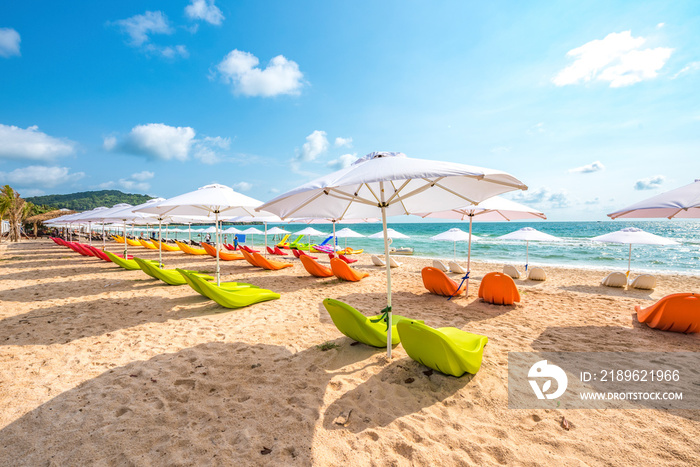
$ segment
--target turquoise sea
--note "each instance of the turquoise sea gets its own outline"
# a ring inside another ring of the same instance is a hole
[[[627,227],[637,227],[649,232],[678,241],[679,245],[666,246],[634,245],[632,249],[632,270],[636,272],[671,271],[689,274],[700,274],[700,221],[666,220],[646,221],[557,222],[473,222],[473,234],[479,238],[472,243],[472,257],[475,261],[525,265],[526,242],[500,240],[495,237],[529,226],[561,238],[559,243],[529,242],[530,265],[559,265],[610,270],[626,270],[630,246],[592,242],[590,238]],[[433,241],[429,238],[456,226],[468,232],[468,222],[448,222],[444,223],[391,223],[390,227],[411,238],[393,241],[392,247],[410,246],[414,248],[414,256],[447,259],[453,258],[453,242]],[[353,238],[347,240],[347,245],[371,253],[383,254],[383,243],[381,239]],[[366,224],[338,224],[337,229],[348,227],[361,234],[368,235],[381,231],[381,223]],[[457,261],[466,262],[467,242],[458,242],[456,246]],[[308,226],[303,224],[280,224],[279,227],[295,232]],[[333,227],[329,224],[313,224],[314,229],[331,234]],[[248,236],[247,243],[264,244],[264,236],[256,235],[252,239]],[[207,226],[192,226],[193,241],[199,239],[197,231]],[[168,236],[187,239],[187,232]],[[313,242],[321,242],[324,237],[313,237]],[[345,239],[338,239],[338,245],[345,246]],[[227,241],[233,241],[230,234]]]

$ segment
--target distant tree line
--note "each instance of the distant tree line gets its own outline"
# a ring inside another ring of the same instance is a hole
[[[93,209],[100,206],[111,207],[120,203],[127,203],[133,205],[141,204],[153,198],[152,196],[137,194],[124,193],[118,190],[101,190],[75,193],[63,195],[52,195],[29,197],[25,200],[36,205],[44,205],[52,208],[59,209],[63,208],[78,211],[84,211]]]

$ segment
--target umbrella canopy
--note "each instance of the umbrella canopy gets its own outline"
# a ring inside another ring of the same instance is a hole
[[[307,235],[311,236],[312,235],[316,236],[325,235],[325,233],[319,231],[311,227],[306,227],[308,228],[305,228],[300,231],[294,233],[294,235]]]
[[[247,229],[240,232],[240,233],[248,235],[252,235],[256,234],[261,235],[259,234],[264,234],[264,232],[254,227],[251,227]]]
[[[453,241],[453,260],[456,260],[456,241],[472,241],[472,236],[475,240],[479,237],[473,236],[470,233],[465,232],[458,228],[452,228],[448,230],[437,235],[431,237],[432,240],[443,241]]]
[[[431,212],[437,204],[444,210],[481,202],[491,197],[510,191],[527,188],[520,180],[504,172],[455,163],[409,158],[398,152],[373,152],[357,160],[350,166],[307,183],[279,196],[259,208],[286,218],[292,216],[333,219],[381,217],[383,228],[386,233],[386,216]],[[387,261],[386,271],[387,281],[387,305],[384,311],[388,324],[391,320],[391,279],[390,262]],[[391,358],[391,325],[387,327],[387,356]],[[389,258],[389,238],[385,233],[385,255]]]
[[[228,227],[228,228],[222,231],[222,233],[229,234],[237,234],[242,232],[238,229],[234,227]]]
[[[515,240],[526,241],[526,261],[525,270],[527,271],[529,263],[529,241],[561,241],[561,238],[542,232],[530,227],[525,227],[497,238],[504,240]]]
[[[639,202],[613,213],[607,215],[613,219],[622,218],[659,218],[663,217],[670,218],[700,218],[700,180],[696,180],[694,183],[663,193]]]
[[[341,238],[354,238],[367,237],[364,235],[356,232],[349,228],[344,228],[336,232],[336,237]]]
[[[141,208],[140,211],[162,215],[183,216],[198,216],[203,215],[214,219],[216,232],[216,271],[217,285],[220,285],[220,261],[218,252],[220,247],[219,224],[221,217],[226,218],[241,215],[252,215],[262,202],[237,192],[229,187],[217,184],[212,184],[201,187],[197,190],[173,197],[149,207]]]
[[[678,244],[678,242],[644,231],[638,228],[630,227],[614,232],[594,237],[590,240],[598,242],[625,244],[629,244],[629,251],[627,276],[629,276],[631,269],[631,253],[633,244],[664,245],[673,245]]]
[[[398,232],[391,228],[386,228],[386,237],[392,239],[406,239],[411,237]],[[368,238],[378,239],[385,237],[385,231],[381,231],[374,234],[368,236]]]
[[[471,205],[449,210],[420,214],[421,217],[464,220],[474,218],[474,220],[491,221],[505,221],[529,219],[547,219],[544,213],[517,202],[497,196],[481,202],[477,205]]]

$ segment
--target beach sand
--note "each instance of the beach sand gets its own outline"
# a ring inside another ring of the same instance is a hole
[[[399,344],[389,362],[384,351],[353,343],[338,332],[321,303],[326,296],[345,301],[367,315],[377,314],[386,304],[385,270],[372,266],[366,254],[357,265],[371,275],[357,284],[310,277],[293,257],[294,267],[275,272],[259,270],[241,261],[222,263],[223,280],[247,282],[282,293],[281,299],[235,310],[224,309],[185,286],[167,286],[138,271],[127,271],[41,239],[0,246],[0,465],[531,465],[697,465],[700,451],[700,411],[620,410],[508,410],[507,357],[512,351],[700,351],[700,336],[657,331],[637,322],[634,305],[647,306],[671,292],[700,292],[700,277],[662,274],[654,292],[600,287],[603,271],[547,267],[547,282],[516,281],[523,299],[515,307],[488,305],[475,297],[483,274],[503,266],[474,262],[470,297],[450,300],[426,293],[419,272],[430,260],[402,256],[403,266],[392,271],[394,311],[434,327],[451,326],[489,337],[479,374],[455,378],[431,371],[410,359]],[[214,271],[214,258],[163,252],[166,266]],[[132,248],[140,257],[157,258],[157,251]],[[340,347],[323,352],[316,346],[330,340]],[[563,415],[572,424],[568,431],[560,426]],[[111,242],[107,249],[117,252],[121,247]]]

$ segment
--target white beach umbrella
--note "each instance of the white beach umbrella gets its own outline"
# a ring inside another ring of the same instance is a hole
[[[273,235],[282,234],[286,234],[291,233],[291,232],[276,226],[267,231],[267,234]]]
[[[329,218],[298,218],[289,221],[309,224],[324,224],[331,223],[333,230],[333,239],[332,243],[333,247],[333,252],[337,250],[336,224],[343,224],[370,223],[379,222],[379,218],[371,218],[351,219],[345,218],[341,219]]]
[[[326,234],[315,229],[311,227],[306,227],[308,228],[303,229],[300,231],[294,233],[294,235],[306,235],[308,236],[308,240],[309,252],[311,251],[311,242],[310,237],[313,236],[319,236],[326,235]]]
[[[347,250],[347,238],[361,238],[366,237],[366,236],[356,232],[349,228],[343,228],[335,233],[336,238],[345,238],[345,247]]]
[[[254,248],[254,234],[263,235],[266,233],[254,227],[251,227],[247,229],[240,232],[245,235],[251,235],[251,244]]]
[[[465,232],[458,228],[452,228],[435,236],[429,237],[433,240],[444,241],[453,241],[453,260],[456,260],[456,242],[461,241],[471,241],[472,237],[475,241],[478,237],[477,236],[473,236],[469,233]]]
[[[527,272],[529,261],[529,241],[543,241],[552,242],[561,241],[560,238],[537,230],[531,227],[525,227],[515,231],[496,238],[504,240],[513,240],[526,241],[526,262],[525,269]]]
[[[217,184],[210,184],[190,192],[167,199],[152,207],[140,209],[141,211],[164,215],[193,216],[205,216],[215,221],[216,235],[216,271],[217,285],[220,285],[220,261],[218,252],[220,248],[219,227],[220,218],[228,218],[240,215],[252,215],[262,202],[237,192],[230,187]]]
[[[120,203],[106,210],[101,210],[97,212],[91,213],[83,218],[83,220],[90,221],[98,221],[103,223],[108,222],[115,222],[115,220],[110,217],[112,214],[117,213],[127,208],[132,208],[133,206],[127,203]],[[128,245],[126,241],[126,226],[124,226],[124,235],[125,239],[124,244],[124,257],[127,258],[128,249]]]
[[[396,231],[391,228],[386,228],[386,232],[382,231],[376,233],[368,236],[368,238],[377,239],[381,239],[385,237],[385,236],[390,239],[407,239],[411,237]]]
[[[463,221],[469,218],[469,235],[472,235],[472,224],[474,220],[485,221],[505,221],[529,219],[546,219],[545,214],[537,210],[527,206],[499,196],[495,196],[479,203],[476,205],[470,205],[455,209],[422,214],[418,214],[425,218],[458,219]],[[465,296],[468,297],[469,287],[469,278],[471,263],[471,240],[468,241],[468,253],[467,272],[463,280],[467,284]]]
[[[229,234],[237,234],[242,232],[238,229],[234,227],[229,227],[223,230],[222,229],[222,233]]]
[[[598,242],[625,244],[629,244],[628,270],[626,274],[629,278],[631,267],[631,260],[632,244],[662,245],[675,245],[679,242],[650,233],[638,228],[630,227],[618,231],[594,237],[590,240]]]
[[[410,158],[401,153],[389,152],[375,152],[364,156],[348,167],[311,181],[277,197],[259,208],[284,217],[306,217],[339,219],[350,218],[358,219],[381,216],[383,228],[386,233],[386,217],[390,216],[434,211],[436,205],[446,209],[477,203],[496,195],[527,187],[516,178],[504,172],[461,164]],[[384,311],[387,322],[387,355],[391,358],[391,279],[390,262],[387,260],[387,305]],[[385,255],[389,257],[389,238],[385,233]]]
[[[608,214],[612,219],[623,218],[660,218],[664,217],[669,218],[700,218],[700,180],[696,180],[694,183],[657,195],[634,204],[618,211]]]

